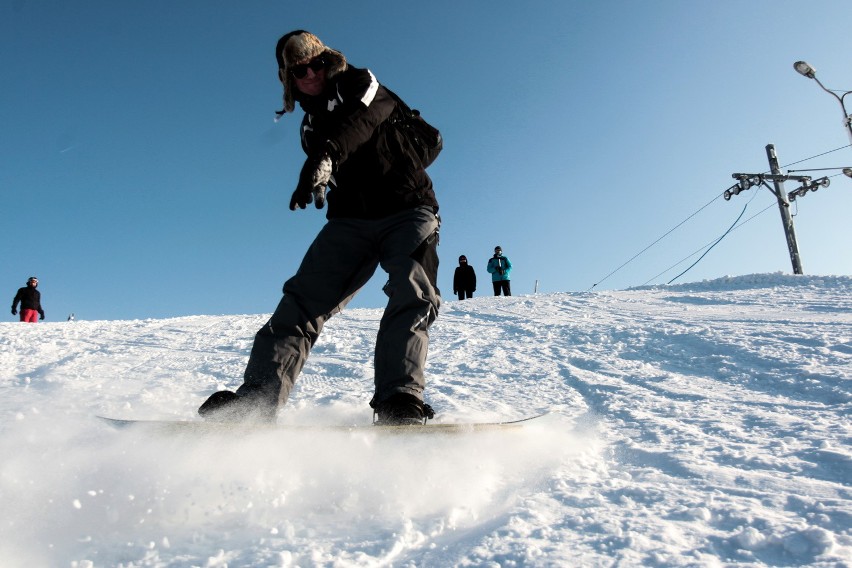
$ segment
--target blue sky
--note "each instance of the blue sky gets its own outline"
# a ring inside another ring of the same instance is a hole
[[[698,1],[362,2],[89,1],[72,3],[13,0],[0,3],[0,187],[3,197],[1,282],[9,301],[30,275],[38,275],[48,321],[62,321],[73,311],[79,319],[135,319],[207,314],[267,313],[275,309],[283,281],[294,273],[306,248],[325,220],[323,210],[288,211],[287,205],[303,160],[296,133],[301,111],[273,124],[273,113],[282,103],[273,50],[278,36],[297,27],[311,30],[357,65],[368,68],[443,131],[446,149],[431,169],[443,216],[439,283],[447,300],[452,300],[452,274],[459,255],[465,253],[479,273],[479,295],[491,294],[485,263],[498,243],[514,264],[513,293],[552,292],[616,289],[667,281],[683,270],[741,214],[750,221],[731,233],[679,282],[759,272],[793,272],[774,195],[755,188],[727,202],[718,196],[733,183],[731,173],[767,171],[766,144],[775,144],[782,166],[799,169],[852,166],[852,154],[838,102],[792,69],[794,60],[808,60],[829,89],[852,90],[848,0],[805,2],[773,1]],[[805,274],[852,275],[851,179],[836,175],[831,186],[792,205]],[[384,306],[381,270],[350,306]],[[615,270],[686,219],[690,219],[630,263]]]

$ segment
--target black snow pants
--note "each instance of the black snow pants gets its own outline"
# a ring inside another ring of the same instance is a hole
[[[238,395],[248,397],[274,412],[286,402],[301,370],[326,321],[341,310],[370,279],[379,265],[389,276],[384,289],[389,299],[379,326],[374,355],[375,389],[373,402],[378,403],[397,393],[409,393],[422,400],[425,383],[424,371],[429,339],[428,330],[437,316],[441,301],[437,283],[438,258],[437,254],[439,219],[431,207],[419,207],[377,220],[349,219],[330,219],[322,229],[308,250],[296,274],[284,284],[284,294],[270,320],[257,332]]]

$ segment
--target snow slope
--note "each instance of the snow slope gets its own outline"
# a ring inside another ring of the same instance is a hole
[[[477,299],[446,303],[433,329],[427,397],[443,422],[512,419],[553,409],[557,414],[517,431],[446,436],[393,436],[374,433],[276,431],[237,436],[166,436],[114,430],[92,417],[97,414],[136,418],[192,419],[195,409],[212,390],[236,387],[255,332],[267,316],[188,317],[162,320],[0,325],[0,566],[852,566],[852,456],[850,428],[852,356],[852,278],[773,274],[623,291]],[[328,323],[279,424],[353,424],[370,422],[371,353],[381,310],[348,310]]]

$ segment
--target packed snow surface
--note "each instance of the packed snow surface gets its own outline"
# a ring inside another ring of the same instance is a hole
[[[446,302],[432,331],[427,394],[440,422],[508,420],[550,411],[552,415],[517,430],[446,435],[389,435],[366,429],[333,431],[277,430],[208,435],[169,435],[112,428],[94,417],[194,420],[196,407],[214,390],[237,387],[256,331],[268,315],[185,317],[165,320],[0,324],[0,566],[89,566],[852,566],[852,456],[850,428],[852,356],[852,278],[772,275],[729,278],[691,284],[595,293],[570,293]],[[329,321],[278,424],[367,425],[371,422],[372,352],[381,309],[349,310]]]

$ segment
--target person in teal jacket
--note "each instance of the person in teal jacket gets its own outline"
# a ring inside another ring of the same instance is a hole
[[[494,252],[494,256],[488,262],[487,267],[487,271],[492,274],[492,283],[495,296],[499,296],[502,290],[503,296],[511,296],[510,283],[510,277],[512,265],[509,259],[503,255],[501,246],[496,246]]]

